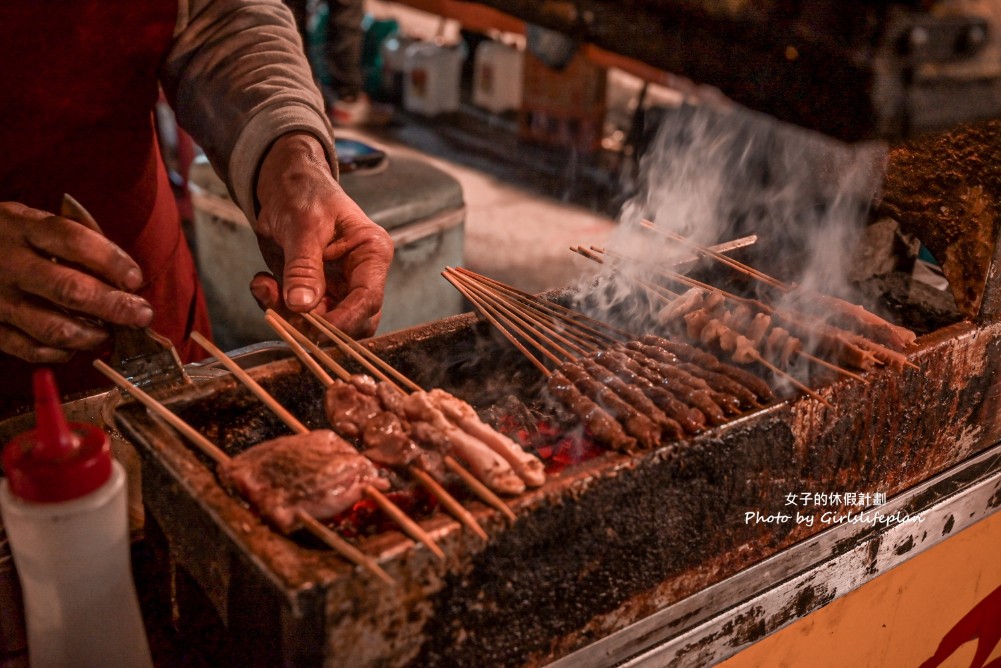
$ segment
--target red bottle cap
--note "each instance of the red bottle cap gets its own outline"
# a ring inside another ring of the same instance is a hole
[[[40,369],[34,373],[36,428],[18,435],[5,446],[2,457],[4,471],[12,494],[21,499],[34,502],[59,502],[79,498],[101,487],[111,476],[112,462],[109,438],[103,430],[93,425],[67,422],[63,413],[52,372],[47,369]]]

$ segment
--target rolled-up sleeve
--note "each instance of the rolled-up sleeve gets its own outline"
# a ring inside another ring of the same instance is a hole
[[[179,124],[188,131],[205,151],[209,161],[226,182],[235,201],[253,222],[255,215],[255,185],[257,171],[267,149],[281,135],[294,131],[307,131],[320,139],[336,176],[336,164],[332,129],[325,113],[323,99],[314,82],[291,12],[278,0],[181,0],[174,42],[161,68],[161,79],[167,98],[176,111]]]

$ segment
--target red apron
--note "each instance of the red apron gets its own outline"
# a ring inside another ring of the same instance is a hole
[[[91,212],[106,234],[140,264],[146,282],[138,293],[151,302],[155,312],[152,328],[172,340],[185,361],[204,356],[187,337],[193,328],[208,333],[208,319],[192,259],[180,229],[177,210],[155,138],[153,111],[158,95],[157,71],[169,48],[177,16],[177,1],[133,2],[126,0],[47,0],[43,2],[0,2],[0,201],[16,201],[44,211],[58,212],[63,193],[69,193]],[[30,365],[0,353],[0,416],[17,404],[30,400]],[[89,366],[94,355],[77,354],[69,364],[54,366],[62,393],[70,394],[109,384]]]

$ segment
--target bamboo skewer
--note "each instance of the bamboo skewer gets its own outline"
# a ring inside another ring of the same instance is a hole
[[[459,476],[474,493],[488,504],[501,512],[512,521],[516,520],[515,514],[505,502],[469,471],[455,460],[451,455],[444,456],[444,464],[454,473]]]
[[[694,242],[675,232],[662,229],[648,220],[642,220],[641,225],[673,240],[679,242],[698,253],[712,258],[730,267],[743,274],[760,281],[784,292],[788,292],[791,287],[765,273],[720,253],[710,248]]]
[[[311,323],[323,332],[343,350],[368,369],[390,384],[406,387],[413,391],[420,391],[422,388],[397,370],[392,365],[384,364],[383,360],[335,326],[311,313],[307,313],[306,317]],[[396,380],[391,380],[373,365],[380,365],[388,375],[393,376]]]
[[[621,270],[617,263],[613,265],[605,262],[603,258],[598,254],[605,254],[604,249],[592,246],[590,250],[578,246],[576,247],[570,247],[572,251],[577,253],[600,264],[610,266],[616,274],[624,277],[634,282],[665,301],[670,301],[678,297],[678,294],[668,289],[629,273]]]
[[[322,363],[340,379],[346,382],[350,381],[351,373],[332,358],[315,343],[309,339],[276,312],[270,309],[266,313],[266,319],[273,328],[278,327],[282,329],[295,340],[297,344],[309,352],[314,358]]]
[[[424,470],[411,466],[409,470],[425,488],[441,502],[449,512],[465,526],[485,541],[489,540],[488,535],[472,514],[436,480]]]
[[[154,398],[140,388],[135,386],[119,373],[100,359],[94,361],[94,366],[126,393],[140,402],[188,439],[200,450],[217,464],[223,463],[229,460],[230,456]]]
[[[329,338],[343,351],[353,358],[377,378],[399,389],[401,389],[397,382],[393,380],[379,369],[363,355],[352,346],[328,329],[325,321],[310,313],[305,314],[306,319]]]
[[[369,497],[413,539],[421,542],[436,556],[441,560],[445,561],[445,553],[429,534],[380,491],[373,486],[366,486],[365,493]]]
[[[120,388],[141,402],[152,412],[177,430],[218,465],[230,461],[229,456],[157,400],[132,384],[119,373],[100,360],[95,360],[94,366]],[[389,585],[394,585],[395,581],[373,558],[365,554],[315,518],[300,509],[297,513],[297,517],[302,523],[304,528],[350,562],[368,570]]]
[[[503,303],[503,297],[494,291],[493,296],[494,302],[487,302],[482,293],[486,288],[476,291],[472,277],[467,273],[462,277],[453,270],[448,267],[442,275],[467,296],[503,335],[513,343],[548,376],[553,372],[541,364],[524,346],[521,341],[526,341],[548,359],[559,365],[578,356],[552,341],[555,331],[551,324],[530,323],[516,314],[529,312],[529,306],[512,298],[507,299],[506,312],[501,311],[494,303]],[[578,346],[574,346],[582,354],[586,352]],[[567,327],[573,326],[568,322]]]
[[[190,337],[204,349],[211,354],[224,366],[260,400],[272,410],[293,432],[301,434],[308,433],[310,430],[286,409],[255,380],[243,369],[225,353],[198,332],[193,331]]]
[[[516,312],[520,311],[526,318],[532,320],[537,331],[549,337],[563,342],[573,349],[573,353],[564,349],[558,350],[568,359],[575,359],[578,355],[582,355],[599,350],[602,344],[595,341],[593,337],[580,336],[572,326],[558,329],[553,319],[547,319],[528,305],[517,302],[509,302],[509,307]],[[503,294],[484,284],[481,289],[486,292],[493,294],[495,299],[504,299]],[[560,363],[567,360],[556,360]]]
[[[575,334],[571,328],[566,328],[561,332],[556,326],[553,318],[548,318],[537,311],[518,302],[509,301],[499,290],[485,284],[480,284],[468,278],[459,278],[473,289],[483,295],[489,296],[490,301],[498,306],[506,304],[503,308],[507,312],[513,314],[520,314],[520,320],[528,327],[535,327],[557,341],[570,348],[579,355],[586,352],[580,345],[593,346],[590,341]],[[572,356],[575,355],[561,348],[559,352]],[[552,343],[554,349],[559,349],[558,344]]]
[[[307,368],[314,374],[324,387],[328,387],[334,384],[334,380],[329,375],[306,350],[294,336],[291,330],[284,327],[278,319],[269,312],[265,316],[265,321],[279,337],[283,339],[293,352],[303,364]]]
[[[488,536],[470,512],[463,507],[452,495],[426,472],[412,465],[407,467],[409,471],[427,491],[437,498],[447,510],[468,528],[484,540],[488,540]],[[270,312],[265,316],[268,323],[289,345],[293,352],[305,363],[307,359],[314,364],[306,364],[317,376],[326,388],[334,384],[334,380],[321,369],[309,355],[301,342],[289,335],[296,329],[289,323],[276,313]],[[350,376],[341,378],[346,382]]]
[[[670,270],[661,269],[659,273],[663,276],[677,282],[709,291],[716,291],[723,295],[726,300],[745,304],[770,315],[776,312],[774,308],[757,300],[745,298]],[[868,380],[857,374],[812,354],[799,351],[797,355],[846,377],[854,379],[867,385],[871,384]],[[624,262],[631,260],[626,256],[592,246],[592,250],[597,253],[607,254],[611,257]],[[592,257],[586,253],[584,257]],[[665,297],[666,302],[671,301]]]
[[[481,275],[462,267],[458,267],[450,270],[470,277],[480,282],[489,284],[511,295],[519,301],[529,304],[534,308],[552,313],[557,318],[595,334],[608,341],[612,342],[637,338],[631,333],[590,317],[584,314],[559,304],[540,299],[535,296],[507,285],[494,279]]]
[[[472,283],[467,279],[459,278],[459,280],[464,282],[470,290],[479,295],[482,300],[492,305],[497,311],[501,312],[511,325],[516,327],[521,331],[533,331],[533,325],[510,308],[501,300],[490,294],[484,289]],[[574,357],[574,355],[537,329],[533,332],[557,353],[566,357]],[[558,356],[547,352],[547,357],[557,363],[562,361]]]
[[[528,351],[522,343],[497,320],[489,309],[484,306],[479,309],[486,319],[499,331],[544,375],[548,377],[552,373],[535,355]],[[448,268],[441,274],[468,299],[479,306],[479,302],[473,295],[459,280],[448,273]]]
[[[192,338],[227,367],[238,378],[294,432],[300,434],[309,433],[310,429],[293,416],[273,397],[221,350],[197,332],[192,332]],[[365,487],[365,494],[371,498],[413,539],[422,543],[440,559],[444,560],[445,554],[429,534],[373,486],[369,485]]]
[[[446,466],[461,478],[475,495],[488,505],[497,509],[514,521],[515,515],[508,505],[502,500],[497,495],[451,457],[446,455],[444,459]],[[408,387],[412,387],[416,391],[422,391],[422,388],[375,354],[361,347],[370,356],[371,363],[376,364],[403,381]],[[463,511],[477,528],[472,530],[479,534],[483,531],[469,513],[455,499],[455,505]],[[340,336],[345,338],[337,343],[344,350],[348,341],[354,341],[341,332]],[[388,379],[387,382],[400,393],[407,393],[400,386]],[[322,331],[328,332],[327,328],[314,322],[312,317],[308,319]],[[349,376],[345,370],[346,375],[341,379],[348,380]],[[338,335],[333,332],[329,332],[333,337]],[[379,374],[383,378],[387,377],[383,374]],[[316,348],[314,343],[311,347]]]

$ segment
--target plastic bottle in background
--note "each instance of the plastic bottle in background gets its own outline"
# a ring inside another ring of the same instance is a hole
[[[124,469],[111,456],[109,437],[97,426],[66,422],[50,370],[39,370],[34,377],[36,429],[16,436],[3,450],[3,463],[6,479],[0,482],[0,510],[23,593],[29,657],[31,668],[80,667],[140,667],[153,666],[131,574]]]
[[[463,56],[461,49],[442,46],[427,42],[418,42],[407,47],[404,53],[404,107],[409,111],[429,116],[458,110],[460,101],[460,79]]]
[[[474,58],[473,104],[495,113],[521,109],[523,82],[524,56],[518,49],[495,41],[485,41],[478,46]]]

